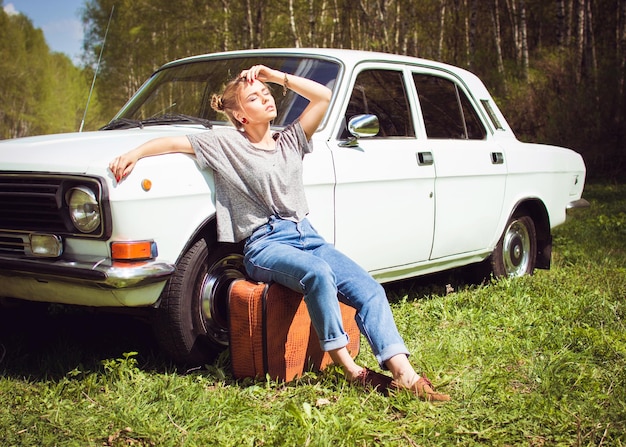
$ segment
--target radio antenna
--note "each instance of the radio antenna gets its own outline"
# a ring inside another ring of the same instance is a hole
[[[113,4],[107,25],[98,60],[88,97],[87,102],[81,123],[80,125],[79,132],[82,132],[84,125],[88,109],[92,95],[99,69],[103,52],[105,45],[109,29],[113,15],[114,10],[114,6]]]

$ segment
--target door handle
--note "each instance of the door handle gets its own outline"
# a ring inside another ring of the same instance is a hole
[[[491,160],[492,164],[503,164],[504,162],[504,158],[503,153],[499,152],[492,152],[491,155]]]
[[[417,156],[418,165],[422,166],[431,165],[435,162],[434,161],[433,156],[431,152],[419,152],[418,151]]]

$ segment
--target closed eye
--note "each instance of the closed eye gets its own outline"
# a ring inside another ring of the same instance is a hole
[[[251,93],[253,94],[248,95],[247,100],[248,102],[252,102],[259,98],[259,96],[262,96],[267,97],[271,96],[271,93],[269,89],[265,88],[259,93],[261,94],[255,93]]]

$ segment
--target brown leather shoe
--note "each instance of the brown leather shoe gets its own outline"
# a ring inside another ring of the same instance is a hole
[[[370,387],[376,391],[385,395],[387,395],[390,387],[393,381],[391,377],[374,371],[364,367],[357,377],[351,382],[364,387]]]
[[[422,375],[418,380],[413,383],[409,388],[400,387],[394,380],[391,386],[397,390],[405,389],[409,391],[419,398],[426,401],[433,402],[437,402],[450,401],[451,399],[449,395],[440,393],[434,391],[432,384],[428,378]]]

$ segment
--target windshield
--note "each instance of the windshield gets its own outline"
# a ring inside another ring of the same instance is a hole
[[[213,94],[220,94],[226,83],[245,69],[253,65],[262,64],[281,71],[315,80],[332,89],[336,82],[340,67],[338,63],[321,59],[306,58],[299,56],[247,56],[193,61],[163,69],[155,73],[131,99],[116,116],[113,121],[140,122],[143,126],[163,122],[156,118],[165,117],[171,122],[172,117],[184,116],[189,123],[189,116],[205,120],[212,124],[223,124],[227,122],[226,115],[211,110],[210,101]],[[281,86],[269,84],[273,91],[277,106],[278,114],[272,125],[280,127],[288,125],[298,117],[308,104],[306,99],[290,91],[283,97]]]

